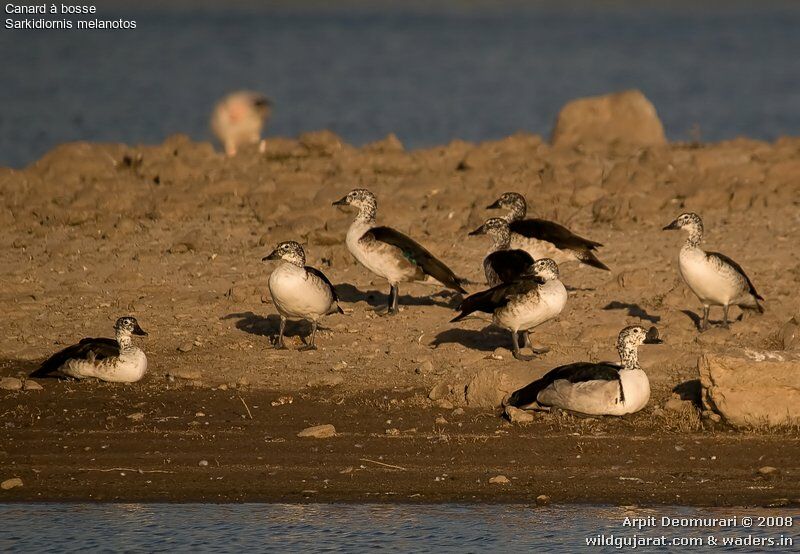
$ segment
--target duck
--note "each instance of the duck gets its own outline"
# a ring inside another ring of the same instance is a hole
[[[487,234],[492,237],[493,243],[483,261],[484,272],[488,285],[492,287],[512,281],[522,275],[529,273],[533,269],[534,260],[529,253],[524,250],[510,248],[511,232],[507,221],[501,218],[490,218],[481,226],[468,234],[472,236]]]
[[[525,219],[527,208],[526,200],[521,194],[514,192],[505,192],[495,202],[489,205],[486,209],[509,209],[508,214],[504,217],[509,224],[511,232],[511,248],[526,250],[535,259],[550,258],[560,265],[569,262],[577,261],[585,265],[603,270],[610,271],[608,267],[598,259],[595,253],[596,249],[603,246],[601,243],[589,240],[577,235],[565,227],[557,223],[542,219]]]
[[[287,319],[303,319],[311,322],[312,328],[309,342],[298,350],[305,351],[316,350],[315,337],[320,319],[324,316],[337,313],[344,313],[338,303],[339,299],[334,286],[323,272],[306,264],[306,256],[303,248],[297,241],[286,241],[278,244],[269,255],[265,256],[262,261],[281,260],[279,265],[269,276],[268,287],[274,304],[280,316],[279,333],[274,342],[274,349],[285,349],[284,336]]]
[[[633,325],[620,330],[616,345],[622,363],[600,362],[579,362],[556,367],[539,379],[512,393],[505,402],[506,406],[525,407],[536,405],[543,407],[553,407],[589,415],[610,415],[619,416],[638,412],[647,405],[650,397],[650,386],[648,377],[638,363],[638,349],[641,344],[658,344],[663,342],[659,337],[657,328],[652,327],[648,330],[641,326]]]
[[[211,129],[223,146],[227,156],[232,157],[236,155],[239,148],[246,145],[260,143],[263,126],[271,113],[272,101],[261,93],[245,90],[231,93],[220,100],[214,107],[211,118]],[[262,152],[265,146],[262,142],[259,147]]]
[[[117,319],[114,326],[116,339],[102,338],[86,338],[54,354],[29,376],[35,378],[59,375],[81,380],[91,378],[114,383],[131,383],[139,381],[145,375],[148,365],[147,358],[143,350],[133,345],[132,336],[148,336],[141,327],[135,317],[124,316]]]
[[[534,263],[532,272],[509,282],[500,284],[467,297],[458,308],[461,313],[450,321],[457,323],[476,311],[492,314],[494,324],[509,331],[512,336],[512,354],[517,360],[526,361],[532,360],[535,356],[522,354],[520,345],[529,347],[534,355],[548,352],[549,348],[533,348],[530,337],[530,330],[556,317],[562,312],[567,300],[567,291],[559,277],[558,266],[554,260],[546,258],[538,260]]]
[[[729,307],[734,304],[744,310],[763,313],[764,309],[761,303],[764,299],[756,290],[751,280],[740,265],[730,258],[718,252],[707,252],[700,248],[704,230],[702,219],[695,212],[682,213],[662,230],[676,230],[681,229],[688,232],[688,236],[679,253],[679,271],[684,281],[703,304],[703,317],[699,327],[701,332],[709,329],[709,314],[711,306],[722,306],[724,319],[722,326],[729,329]]]
[[[462,294],[468,293],[462,286],[463,279],[459,278],[450,268],[413,239],[394,229],[384,226],[376,226],[377,197],[367,189],[356,189],[332,204],[336,206],[355,206],[358,212],[346,235],[346,245],[351,254],[365,267],[373,273],[387,280],[390,285],[390,293],[386,315],[398,314],[399,282],[424,282],[429,283],[431,278],[446,287]]]

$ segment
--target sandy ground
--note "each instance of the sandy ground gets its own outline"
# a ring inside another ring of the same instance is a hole
[[[799,311],[800,139],[784,138],[772,144],[742,139],[721,144],[635,148],[618,145],[555,149],[530,134],[477,145],[462,142],[409,152],[393,137],[357,150],[325,131],[290,139],[269,139],[265,156],[251,150],[227,160],[207,145],[176,136],[157,146],[67,144],[22,171],[0,168],[0,296],[4,310],[0,368],[1,376],[24,375],[51,352],[86,336],[110,336],[115,318],[132,313],[151,335],[140,342],[151,364],[144,382],[130,386],[42,381],[45,391],[0,392],[0,478],[22,476],[26,486],[3,493],[3,498],[299,499],[307,488],[323,499],[364,499],[368,493],[430,499],[524,499],[536,492],[564,501],[659,502],[704,504],[766,503],[799,498],[800,444],[796,430],[765,433],[736,432],[704,425],[693,415],[661,410],[675,387],[695,378],[698,353],[777,348],[779,327]],[[507,336],[478,319],[449,325],[458,297],[421,284],[401,287],[402,313],[388,320],[374,311],[385,304],[388,287],[354,262],[342,243],[352,215],[329,205],[354,187],[367,187],[379,196],[379,220],[411,234],[463,276],[480,283],[487,239],[465,236],[491,214],[482,208],[507,189],[525,193],[534,215],[552,218],[605,245],[598,255],[612,272],[564,265],[561,272],[571,297],[560,318],[535,330],[535,340],[553,351],[528,364],[533,375],[568,361],[614,359],[613,342],[620,328],[629,324],[657,324],[667,344],[642,348],[641,357],[654,391],[646,410],[627,419],[583,420],[562,414],[544,415],[527,427],[510,426],[490,411],[465,406],[463,388],[481,367],[514,367]],[[706,225],[706,248],[727,253],[745,268],[766,301],[767,313],[698,335],[695,325],[700,305],[678,278],[677,253],[684,236],[659,230],[685,209],[700,212]],[[347,314],[327,318],[315,352],[297,352],[308,325],[290,325],[287,352],[269,349],[279,321],[266,289],[270,266],[259,261],[275,243],[288,238],[305,243],[309,260],[335,282]],[[294,437],[304,426],[333,422],[341,436],[317,441]],[[119,472],[78,471],[103,466],[176,471],[119,476]],[[443,404],[426,400],[427,391],[443,381],[454,390]],[[766,482],[754,472],[764,464],[780,468],[780,477]],[[512,484],[488,487],[487,478],[503,472]],[[272,408],[272,400],[292,395],[294,403]],[[379,458],[406,471],[359,460]]]

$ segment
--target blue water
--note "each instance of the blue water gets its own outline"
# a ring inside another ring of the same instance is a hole
[[[708,509],[665,507],[656,509],[588,506],[533,507],[521,505],[305,504],[0,504],[0,550],[18,552],[49,552],[108,551],[145,552],[318,551],[358,552],[377,549],[392,552],[500,552],[514,550],[526,552],[590,551],[615,552],[614,546],[587,546],[587,539],[605,535],[608,541],[663,536],[670,540],[692,540],[695,544],[681,547],[639,546],[635,551],[648,552],[680,551],[695,552],[796,552],[800,543],[800,516],[797,509]],[[703,526],[687,527],[661,525],[661,517],[738,517],[737,526],[728,528]],[[721,543],[724,537],[773,539],[774,545],[766,547],[709,545],[710,535]],[[746,527],[740,521],[745,516],[775,516],[794,519],[774,527]],[[626,517],[656,516],[657,524],[640,530],[623,524]]]
[[[653,100],[672,139],[718,140],[742,135],[767,139],[800,131],[800,1],[659,2],[623,1],[501,2],[235,2],[215,2],[198,9],[198,2],[98,3],[98,17],[136,19],[138,28],[131,31],[0,31],[0,165],[20,166],[33,160],[58,143],[74,139],[156,143],[171,133],[184,132],[197,139],[209,139],[208,113],[215,100],[229,90],[245,87],[265,91],[277,103],[269,134],[292,136],[307,130],[329,128],[357,145],[394,132],[410,147],[443,143],[455,138],[475,141],[501,137],[522,130],[548,135],[559,107],[571,98],[636,87]]]

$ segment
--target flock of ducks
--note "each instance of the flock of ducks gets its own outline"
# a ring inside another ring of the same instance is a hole
[[[488,288],[462,298],[452,322],[459,322],[475,312],[490,314],[495,325],[510,332],[512,353],[519,360],[529,360],[549,349],[532,347],[531,330],[561,314],[569,296],[559,277],[559,264],[575,261],[598,269],[609,270],[595,255],[601,244],[581,237],[555,222],[525,218],[527,206],[523,195],[508,191],[486,209],[507,209],[505,217],[491,218],[469,235],[489,235],[493,241],[482,263]],[[662,342],[655,327],[628,326],[620,331],[616,345],[621,363],[579,362],[556,367],[539,379],[508,396],[504,404],[517,407],[554,407],[594,415],[619,415],[637,412],[647,404],[650,394],[649,380],[638,364],[638,346]],[[346,234],[346,247],[360,264],[389,283],[390,290],[386,316],[398,313],[399,284],[410,282],[437,283],[465,296],[464,282],[443,262],[410,237],[390,227],[376,225],[378,202],[374,194],[365,189],[355,189],[332,205],[351,206],[358,210]],[[685,212],[663,229],[682,229],[689,234],[679,254],[679,271],[688,286],[700,300],[704,308],[701,330],[707,329],[710,306],[722,306],[725,326],[729,325],[728,309],[732,304],[746,310],[762,312],[761,297],[741,267],[725,255],[700,249],[703,227],[700,216]],[[280,261],[267,282],[281,324],[273,348],[285,349],[284,332],[287,319],[311,321],[311,335],[301,350],[316,350],[316,330],[322,317],[342,312],[334,285],[322,271],[307,265],[304,249],[297,241],[280,242],[262,261]],[[40,377],[55,373],[78,379],[93,378],[114,382],[134,382],[142,378],[148,365],[144,352],[132,344],[132,335],[146,335],[134,317],[122,317],[115,323],[116,339],[86,339],[53,355],[31,376]]]

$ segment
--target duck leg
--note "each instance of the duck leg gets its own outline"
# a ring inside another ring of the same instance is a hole
[[[709,317],[710,305],[704,305],[703,310],[703,317],[700,326],[700,331],[702,332],[708,330],[709,326]]]
[[[286,317],[281,316],[280,320],[279,333],[274,345],[274,349],[282,350],[287,349],[284,343],[284,335],[286,323]]]
[[[727,304],[723,306],[723,315],[724,317],[723,322],[723,326],[726,330],[730,328],[729,321],[728,312],[729,314],[729,304],[728,306]]]
[[[399,289],[399,285],[392,284],[390,293],[389,300],[387,315],[395,315],[398,311],[398,303]]]
[[[310,337],[310,342],[306,345],[298,349],[301,351],[305,351],[316,350],[317,348],[315,344],[315,337],[318,325],[317,321],[312,321],[312,329]]]
[[[515,359],[522,361],[529,361],[534,359],[534,356],[525,355],[520,352],[520,346],[518,340],[518,335],[516,331],[512,331],[512,343],[513,347],[512,352]]]
[[[531,335],[530,331],[523,331],[524,337],[524,344],[521,346],[527,346],[532,350],[534,354],[542,354],[546,353],[550,351],[550,347],[543,347],[537,348],[533,346],[531,339]]]

